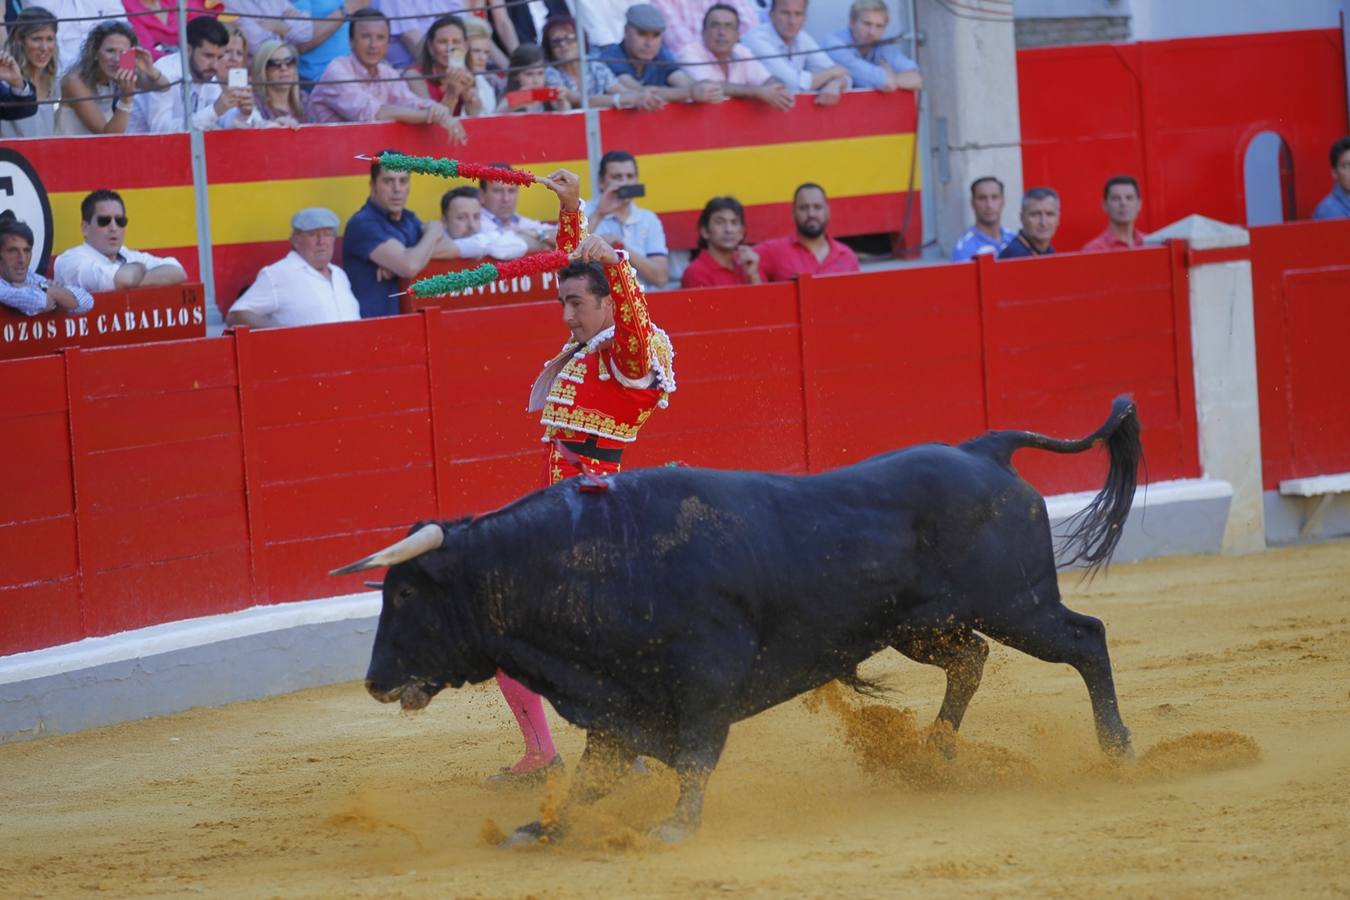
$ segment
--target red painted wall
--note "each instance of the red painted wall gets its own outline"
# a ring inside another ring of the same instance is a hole
[[[563,337],[555,303],[482,306],[299,329],[244,331],[218,338],[67,352],[59,356],[0,362],[0,435],[25,450],[24,478],[9,481],[0,511],[0,545],[12,549],[0,574],[0,655],[181,618],[358,590],[361,578],[329,579],[325,571],[399,535],[417,518],[454,516],[493,508],[544,483],[539,425],[524,409],[527,387]],[[736,289],[679,290],[650,297],[652,314],[675,341],[678,390],[669,409],[655,415],[626,462],[639,467],[679,459],[695,465],[802,473],[829,469],[909,442],[960,440],[994,426],[1033,427],[1072,437],[1099,425],[1112,395],[1132,390],[1140,401],[1153,479],[1197,475],[1189,357],[1184,341],[1185,277],[1175,249],[1157,248],[1121,254],[939,266]],[[1015,463],[1047,493],[1100,487],[1104,461],[1024,452]]]
[[[1145,198],[1139,225],[1147,232],[1194,213],[1237,224],[1246,223],[1242,157],[1252,136],[1269,129],[1282,135],[1292,151],[1297,215],[1305,218],[1331,185],[1327,154],[1333,141],[1348,133],[1345,70],[1339,29],[1023,50],[1017,56],[1025,186],[1048,185],[1062,193],[1062,223],[1054,244],[1061,250],[1077,250],[1106,226],[1100,195],[1106,178],[1119,173],[1138,177]]]
[[[1281,480],[1302,476],[1350,472],[1350,369],[1345,362],[1345,341],[1350,332],[1350,219],[1252,228],[1251,232],[1253,296],[1256,336],[1264,488],[1273,491]]]

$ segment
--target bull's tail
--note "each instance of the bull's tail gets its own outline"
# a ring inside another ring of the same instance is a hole
[[[1122,395],[1113,401],[1111,412],[1105,423],[1094,432],[1078,440],[1061,440],[1030,432],[1010,431],[992,432],[968,442],[963,447],[992,457],[1009,466],[1012,453],[1021,448],[1032,448],[1067,454],[1079,453],[1105,441],[1109,453],[1109,468],[1105,484],[1088,505],[1065,522],[1067,529],[1061,549],[1063,565],[1083,565],[1090,575],[1108,563],[1122,535],[1123,527],[1132,505],[1138,467],[1144,461],[1136,409],[1130,395]]]

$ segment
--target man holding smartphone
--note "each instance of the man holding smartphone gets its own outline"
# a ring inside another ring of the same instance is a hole
[[[626,252],[644,290],[665,290],[669,278],[669,252],[662,223],[656,214],[637,205],[634,200],[645,195],[645,187],[639,182],[637,162],[632,154],[622,150],[613,150],[604,154],[599,162],[598,181],[601,196],[587,205],[586,214],[591,231],[621,245]]]

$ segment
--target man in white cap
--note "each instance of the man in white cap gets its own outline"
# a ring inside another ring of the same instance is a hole
[[[306,325],[359,319],[359,305],[344,271],[332,263],[339,220],[335,213],[325,208],[306,208],[295,213],[291,220],[290,252],[281,260],[261,269],[255,281],[232,306],[226,316],[227,324],[258,328]]]
[[[708,80],[696,81],[682,69],[679,62],[662,45],[662,37],[666,27],[665,19],[659,10],[646,2],[629,7],[625,15],[624,37],[622,42],[601,48],[597,58],[609,66],[625,89],[652,92],[668,102],[719,102],[725,97],[720,83]]]

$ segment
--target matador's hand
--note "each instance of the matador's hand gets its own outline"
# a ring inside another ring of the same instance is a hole
[[[535,183],[543,185],[559,196],[560,208],[563,212],[576,212],[580,207],[580,184],[579,177],[574,173],[565,169],[560,169],[547,176],[535,176]]]
[[[608,242],[602,236],[591,234],[569,255],[569,259],[586,262],[593,261],[606,265],[613,265],[619,262],[618,254]]]

